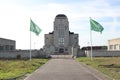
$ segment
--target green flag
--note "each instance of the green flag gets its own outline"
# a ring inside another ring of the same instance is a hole
[[[36,35],[39,35],[41,31],[41,30],[30,18],[30,31],[34,32]]]
[[[100,24],[96,21],[90,18],[90,26],[91,30],[102,33],[102,32],[104,29],[101,24]]]

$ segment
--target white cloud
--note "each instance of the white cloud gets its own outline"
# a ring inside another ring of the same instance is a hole
[[[97,1],[93,1],[78,3],[77,2],[68,4],[61,4],[52,2],[47,4],[43,4],[28,6],[18,5],[14,3],[5,3],[2,5],[0,5],[0,11],[1,9],[0,18],[0,24],[2,29],[0,29],[0,37],[12,39],[15,39],[17,43],[17,48],[20,49],[29,49],[30,37],[29,31],[30,23],[30,16],[36,24],[42,29],[42,31],[39,37],[32,33],[32,48],[34,48],[34,43],[36,48],[38,49],[44,45],[44,34],[46,34],[53,31],[53,22],[56,15],[60,13],[66,14],[70,23],[70,30],[76,32],[74,33],[79,33],[80,37],[80,45],[84,46],[85,44],[86,46],[89,41],[89,17],[91,17],[96,20],[100,18],[112,17],[113,18],[113,22],[101,22],[105,28],[106,29],[110,28],[110,31],[104,30],[107,32],[103,32],[102,36],[98,33],[95,34],[93,39],[95,40],[94,45],[100,45],[100,43],[106,44],[107,40],[110,38],[119,36],[117,33],[120,33],[118,32],[116,33],[116,29],[119,24],[117,20],[115,19],[119,16],[120,18],[120,6],[119,6],[116,8],[115,8],[108,4],[110,3],[103,1],[105,0],[95,0]],[[111,35],[108,34],[113,34]],[[99,36],[99,40],[98,38]],[[107,35],[109,36],[106,36]]]

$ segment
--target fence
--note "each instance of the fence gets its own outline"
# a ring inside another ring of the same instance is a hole
[[[0,52],[0,58],[7,58],[8,59],[15,58],[19,59],[20,58],[29,58],[30,56],[30,51],[28,50],[16,50],[14,51],[4,51]],[[31,57],[45,57],[46,55],[39,50],[31,50]]]
[[[93,58],[94,57],[119,57],[120,55],[120,51],[113,51],[101,50],[93,50],[92,53]],[[88,57],[90,57],[91,55],[91,51],[89,50],[90,51],[85,51],[85,55]]]

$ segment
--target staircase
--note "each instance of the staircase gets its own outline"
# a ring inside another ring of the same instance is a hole
[[[51,55],[52,59],[73,59],[72,56],[73,55]]]

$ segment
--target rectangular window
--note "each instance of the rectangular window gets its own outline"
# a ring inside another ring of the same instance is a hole
[[[14,50],[14,46],[11,45],[10,48],[10,50]]]
[[[113,50],[113,45],[108,46],[110,47],[110,50]]]
[[[55,51],[58,51],[58,48],[55,48]]]
[[[2,46],[0,44],[0,52],[2,50]]]
[[[9,45],[5,45],[5,50],[9,50]]]
[[[69,49],[65,48],[65,52],[66,51]]]
[[[64,44],[64,38],[59,38],[59,44],[65,45]]]
[[[119,51],[120,49],[120,44],[119,46]]]
[[[114,46],[114,50],[116,50],[117,49],[115,44]]]

